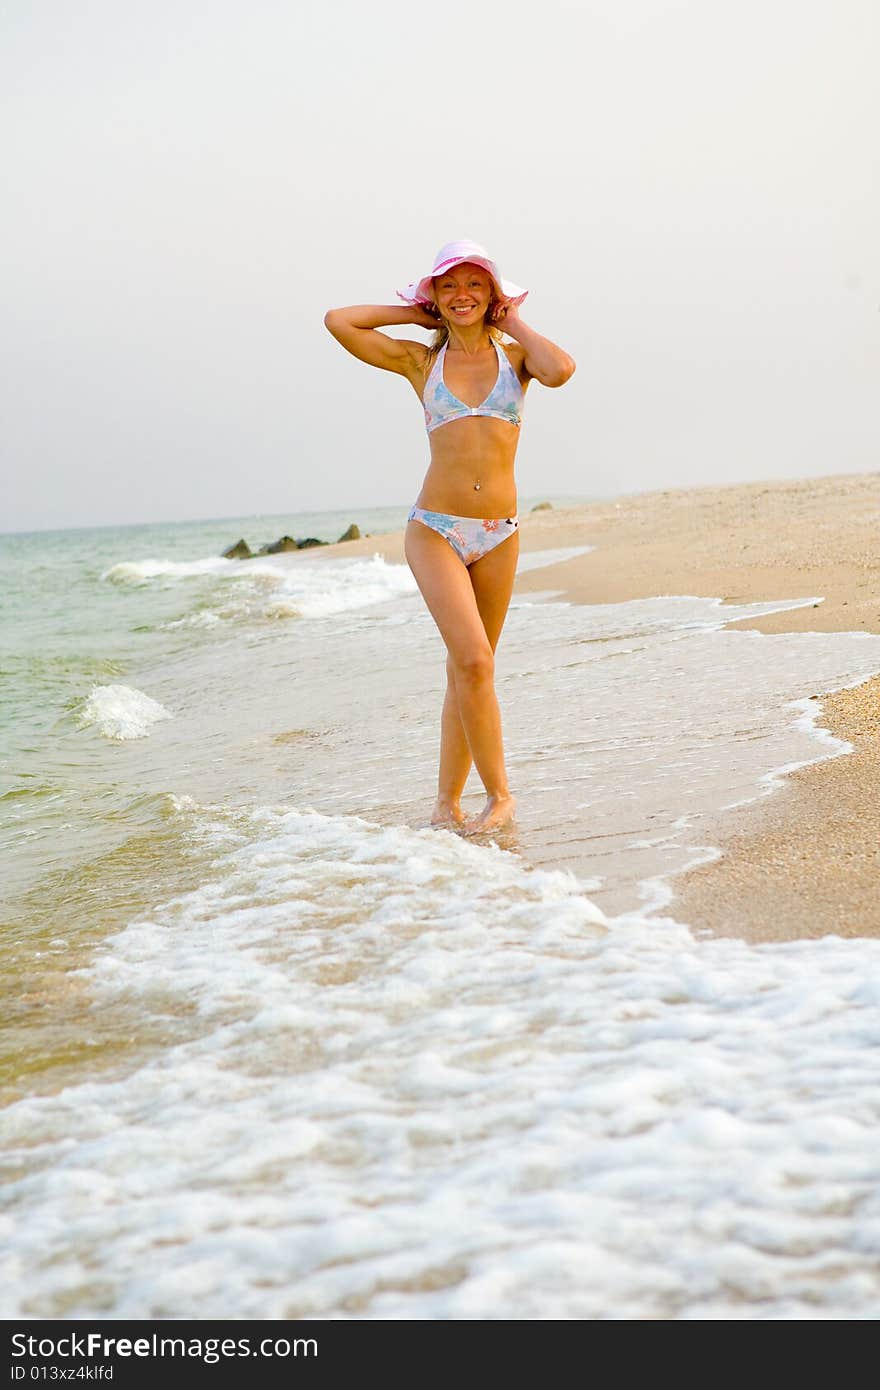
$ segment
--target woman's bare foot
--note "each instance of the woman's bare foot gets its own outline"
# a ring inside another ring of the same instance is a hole
[[[431,826],[440,828],[458,829],[463,825],[465,818],[459,801],[438,796],[431,818]]]
[[[468,818],[464,825],[463,834],[467,836],[478,834],[504,826],[512,820],[515,814],[516,802],[512,795],[508,794],[504,796],[489,796],[485,806],[480,814],[475,817]]]

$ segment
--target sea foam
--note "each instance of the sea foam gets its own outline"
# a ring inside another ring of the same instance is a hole
[[[186,596],[194,580],[204,581],[199,588],[200,608],[162,624],[169,628],[185,625],[203,626],[220,621],[269,618],[320,617],[371,607],[416,592],[416,582],[407,566],[387,563],[379,553],[367,558],[328,559],[306,551],[242,561],[214,557],[188,562],[152,559],[118,563],[103,573],[102,578],[120,586],[140,589],[153,583],[166,590],[180,586],[182,598]]]
[[[527,870],[513,855],[468,844],[446,832],[417,831],[280,805],[237,814],[180,800],[179,817],[193,832],[217,840],[217,880],[162,906],[109,941],[83,977],[98,1011],[129,1001],[139,1016],[184,1019],[190,1036],[116,1079],[84,1082],[56,1096],[21,1101],[5,1112],[8,1148],[25,1173],[6,1190],[17,1224],[8,1226],[3,1298],[10,1315],[85,1316],[94,1311],[95,1269],[101,1270],[101,1312],[113,1316],[289,1318],[872,1318],[880,1234],[877,1063],[880,942],[828,940],[755,948],[734,940],[699,942],[669,918],[604,920],[571,874]]]
[[[108,739],[125,740],[145,737],[156,722],[173,717],[171,713],[160,703],[141,691],[125,685],[95,685],[78,713],[79,727],[97,726],[98,732]]]

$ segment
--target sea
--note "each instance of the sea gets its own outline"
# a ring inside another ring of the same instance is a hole
[[[0,535],[3,1012],[0,1068],[0,1317],[51,1319],[872,1319],[880,1307],[880,940],[829,937],[757,946],[731,935],[702,936],[676,914],[675,875],[718,854],[708,829],[730,808],[772,794],[791,768],[848,751],[821,728],[821,695],[880,672],[880,637],[861,633],[762,634],[725,624],[795,604],[793,600],[732,604],[680,594],[600,607],[568,603],[554,579],[554,564],[590,547],[522,552],[520,569],[546,573],[546,588],[514,596],[498,655],[497,680],[517,825],[479,841],[430,827],[446,654],[406,565],[315,549],[229,561],[221,551],[244,536],[255,550],[285,534],[335,541],[352,521],[374,537],[404,526],[407,507]],[[473,773],[465,807],[483,804]]]

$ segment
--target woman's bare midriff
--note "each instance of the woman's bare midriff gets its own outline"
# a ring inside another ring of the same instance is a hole
[[[516,515],[516,490],[514,476],[514,464],[519,432],[515,425],[488,417],[472,417],[442,425],[431,437],[431,460],[415,505],[425,509],[468,517],[495,518]],[[479,490],[473,485],[479,480]]]

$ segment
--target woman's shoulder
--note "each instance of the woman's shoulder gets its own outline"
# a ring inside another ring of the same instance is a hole
[[[525,350],[522,345],[511,339],[507,339],[500,342],[500,346],[507,357],[511,365],[524,387],[531,378],[524,365],[525,357]]]

